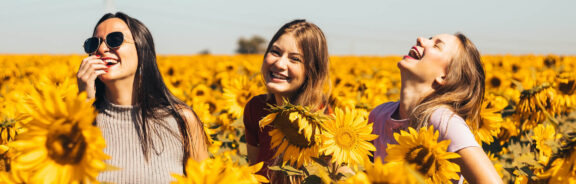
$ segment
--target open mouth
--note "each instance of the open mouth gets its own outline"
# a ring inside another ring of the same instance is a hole
[[[270,72],[270,75],[271,79],[283,80],[288,81],[290,78],[286,76],[273,72]]]
[[[117,60],[113,59],[103,59],[103,60],[106,64],[107,67],[110,67],[117,64],[118,62]]]
[[[422,57],[422,53],[421,55],[417,47],[412,47],[409,52],[408,56],[409,56],[417,60],[420,60]]]

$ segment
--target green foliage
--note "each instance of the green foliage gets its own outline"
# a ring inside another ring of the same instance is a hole
[[[264,53],[266,49],[266,45],[265,45],[267,41],[263,38],[259,36],[256,35],[249,39],[246,39],[242,37],[238,40],[238,47],[236,51],[236,53],[241,54],[257,54]]]

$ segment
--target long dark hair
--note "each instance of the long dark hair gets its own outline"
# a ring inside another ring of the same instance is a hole
[[[193,151],[195,146],[191,142],[191,128],[182,113],[182,109],[188,109],[192,111],[198,125],[192,125],[202,127],[202,123],[197,117],[193,110],[183,102],[177,98],[168,90],[158,69],[154,44],[152,36],[150,32],[142,22],[121,12],[106,14],[99,20],[94,29],[94,34],[99,25],[106,20],[113,18],[118,18],[124,21],[129,28],[133,36],[138,58],[138,66],[135,75],[133,97],[136,102],[138,116],[136,117],[138,134],[143,152],[147,161],[150,153],[150,148],[159,153],[155,148],[152,133],[158,131],[156,127],[166,127],[163,121],[155,121],[163,118],[159,111],[166,111],[176,119],[183,142],[184,148],[183,166],[190,156],[195,157],[199,154]],[[94,105],[97,109],[101,109],[105,103],[105,85],[100,79],[96,79],[96,97]],[[202,131],[203,135],[196,136],[203,138],[207,135]],[[157,125],[159,126],[151,126],[151,124]]]

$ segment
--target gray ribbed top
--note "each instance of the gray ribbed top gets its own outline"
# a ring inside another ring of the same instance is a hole
[[[106,100],[104,107],[100,109],[96,119],[97,125],[101,130],[106,143],[105,153],[112,157],[105,162],[111,165],[120,168],[120,170],[101,172],[97,179],[102,182],[111,182],[119,184],[124,183],[168,183],[174,180],[170,174],[172,173],[183,174],[183,146],[177,123],[173,116],[167,116],[160,121],[168,128],[158,127],[158,134],[153,134],[154,131],[150,131],[156,149],[149,149],[149,160],[146,162],[137,133],[135,117],[138,117],[136,107],[119,105],[113,104]]]

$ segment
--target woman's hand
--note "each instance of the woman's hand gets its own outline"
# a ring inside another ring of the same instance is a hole
[[[105,63],[105,62],[101,60],[99,55],[93,55],[83,59],[77,74],[77,81],[79,92],[86,91],[89,100],[95,98],[96,89],[95,88],[95,81],[98,76],[106,73],[108,68]]]

